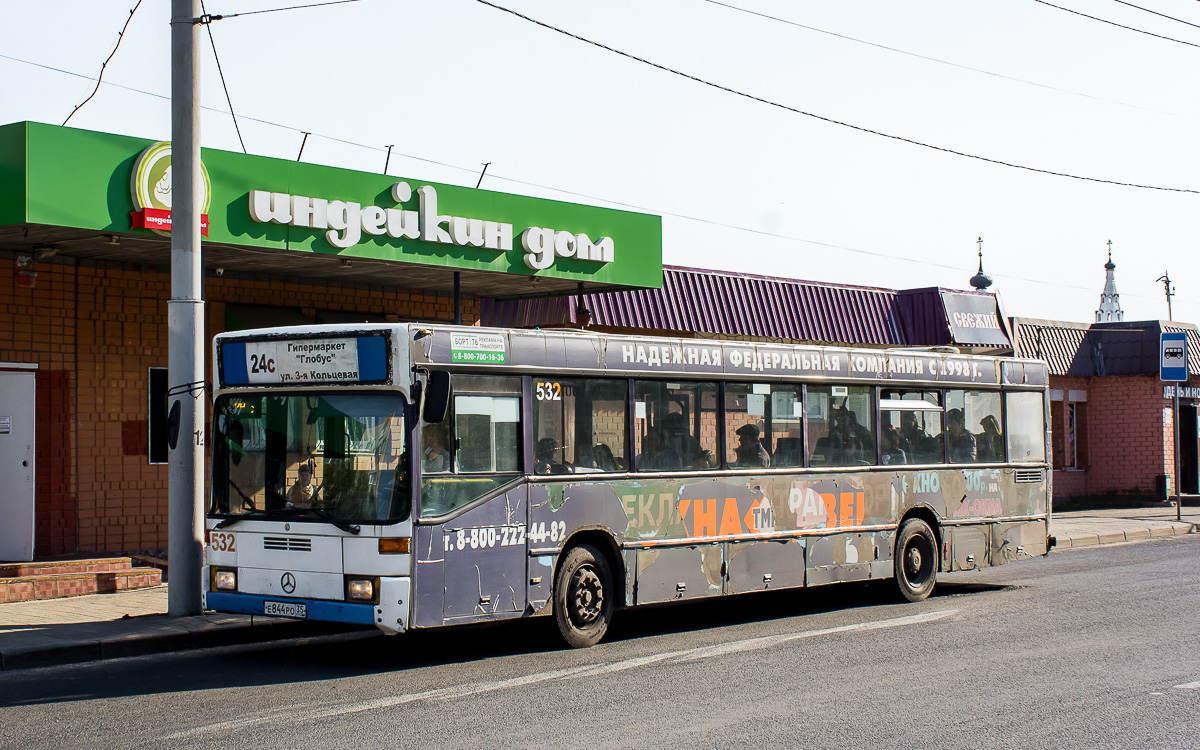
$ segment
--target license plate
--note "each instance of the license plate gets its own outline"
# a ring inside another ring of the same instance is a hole
[[[303,619],[307,617],[306,610],[306,605],[302,603],[289,603],[268,601],[264,603],[264,614],[269,615]]]

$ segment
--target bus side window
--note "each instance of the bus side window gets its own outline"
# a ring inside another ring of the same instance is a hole
[[[1004,461],[1003,438],[1000,429],[1000,393],[995,391],[960,390],[956,389],[946,391],[946,431],[950,463],[970,463]]]
[[[1037,392],[1007,392],[1005,396],[1005,411],[1007,430],[1007,444],[1010,462],[1045,462],[1045,433],[1043,393]]]
[[[628,470],[626,439],[627,381],[612,379],[536,378],[532,380],[534,435],[534,473],[546,475],[577,473],[608,473]]]
[[[865,386],[810,385],[807,390],[807,404],[809,427],[814,442],[810,462],[811,466],[851,466],[872,465],[876,463],[875,413],[873,388]]]
[[[634,430],[637,454],[634,467],[637,472],[711,470],[720,468],[721,462],[718,453],[717,384],[712,382],[670,382],[639,380],[635,382],[635,401]]]
[[[449,417],[442,423],[422,423],[423,454],[422,458],[421,517],[436,517],[453,511],[472,502],[511,480],[520,469],[520,453],[522,441],[520,418],[520,378],[465,375],[454,375]],[[440,458],[432,443],[443,440],[447,458]]]

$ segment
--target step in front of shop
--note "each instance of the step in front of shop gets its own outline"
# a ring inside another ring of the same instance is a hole
[[[162,570],[149,567],[133,567],[130,558],[114,558],[102,560],[84,560],[13,564],[0,566],[0,603],[42,600],[154,587],[162,584]]]

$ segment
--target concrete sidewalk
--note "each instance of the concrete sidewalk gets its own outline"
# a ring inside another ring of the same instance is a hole
[[[219,646],[320,636],[360,631],[364,628],[333,623],[299,621],[273,617],[208,613],[196,616],[168,617],[168,585],[152,588],[47,600],[0,604],[0,668],[6,670]]]
[[[247,615],[208,614],[177,618],[167,617],[167,585],[155,588],[50,600],[0,604],[0,668],[6,670],[226,645],[361,632],[365,630],[354,626]],[[1054,514],[1051,527],[1061,549],[1137,541],[1200,531],[1200,508],[1184,508],[1182,521],[1177,521],[1175,507],[1081,511]]]

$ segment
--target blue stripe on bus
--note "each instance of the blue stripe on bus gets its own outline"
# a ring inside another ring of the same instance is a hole
[[[221,354],[222,376],[225,384],[248,384],[248,373],[246,367],[246,346],[244,342],[231,342],[221,344]]]
[[[221,612],[256,615],[263,615],[265,602],[271,601],[292,604],[305,604],[307,620],[326,621],[368,625],[375,625],[374,612],[374,605],[321,600],[210,591],[205,596],[207,609]]]
[[[373,335],[375,336],[361,336],[357,338],[359,381],[387,381],[387,359],[386,342],[383,336]]]

